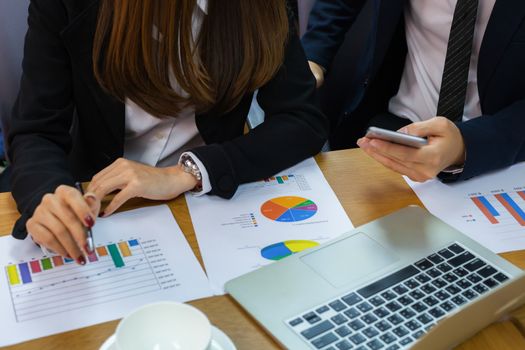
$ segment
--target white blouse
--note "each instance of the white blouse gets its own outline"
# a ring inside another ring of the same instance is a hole
[[[189,107],[183,110],[175,117],[158,118],[146,112],[131,100],[126,99],[125,106],[125,125],[124,158],[152,166],[165,167],[176,165],[185,150],[204,145],[204,141],[200,135],[195,122],[195,112],[193,107]],[[207,0],[198,0],[193,16],[193,32],[195,39],[201,27],[202,21],[207,12]],[[201,172],[203,190],[197,194],[201,195],[207,193],[211,190],[211,186],[208,174],[202,162],[191,152],[187,152],[195,161]],[[181,88],[174,78],[170,77],[172,88],[183,96],[187,94]],[[152,34],[162,41],[162,35],[154,30]]]

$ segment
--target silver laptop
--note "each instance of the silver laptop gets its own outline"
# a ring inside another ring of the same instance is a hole
[[[322,246],[290,256],[278,262],[230,281],[226,285],[226,290],[270,333],[285,347],[291,349],[322,349],[326,350],[367,349],[443,349],[455,346],[509,311],[522,304],[525,287],[525,279],[521,270],[433,216],[420,207],[409,207],[358,228]]]

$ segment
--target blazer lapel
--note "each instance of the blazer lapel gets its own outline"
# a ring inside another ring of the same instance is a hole
[[[487,86],[500,60],[511,40],[514,34],[522,22],[525,16],[525,1],[505,0],[497,0],[487,26],[480,51],[478,67],[478,88],[481,102],[483,101]]]
[[[125,107],[123,103],[115,98],[109,95],[103,90],[94,77],[92,55],[93,43],[96,27],[99,5],[99,0],[94,0],[87,5],[71,22],[61,33],[62,39],[68,51],[72,58],[73,63],[81,73],[85,82],[97,103],[100,113],[100,117],[110,130],[115,139],[116,152],[120,154],[124,138],[125,118]]]

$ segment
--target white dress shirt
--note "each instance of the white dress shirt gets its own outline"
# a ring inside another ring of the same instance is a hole
[[[185,150],[204,145],[204,141],[200,135],[195,122],[195,112],[192,106],[179,112],[177,116],[161,118],[155,117],[145,111],[132,101],[126,98],[125,107],[125,125],[124,158],[152,166],[165,167],[176,165]],[[193,15],[193,36],[197,37],[201,27],[202,21],[207,12],[207,0],[198,0]],[[197,164],[202,176],[202,190],[197,195],[208,193],[211,189],[208,173],[200,160],[192,152],[187,152]],[[170,80],[174,90],[182,96],[187,95],[171,75]],[[162,34],[153,29],[153,34],[157,40],[162,40]]]
[[[408,52],[398,93],[389,101],[389,112],[400,117],[409,119],[413,122],[427,120],[436,116],[440,90],[449,36],[457,0],[410,0],[407,4],[405,10],[405,23]],[[496,0],[479,0],[479,5],[474,35],[463,120],[467,120],[481,115],[481,111],[477,80],[477,69],[479,53],[485,31]]]

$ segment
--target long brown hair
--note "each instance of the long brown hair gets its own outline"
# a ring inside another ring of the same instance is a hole
[[[204,19],[198,37],[194,38],[192,32],[192,20],[197,0],[101,0],[97,28],[94,41],[93,58],[95,75],[100,84],[110,93],[122,100],[129,98],[150,114],[157,116],[175,116],[181,109],[193,104],[197,112],[213,111],[217,113],[224,113],[234,108],[246,93],[254,91],[269,81],[282,64],[289,26],[285,0],[208,0],[207,14]],[[170,83],[171,73],[183,90],[188,93],[189,97],[173,90]],[[158,29],[159,38],[153,36],[153,27]]]

